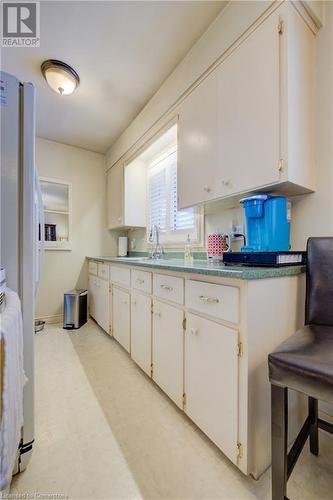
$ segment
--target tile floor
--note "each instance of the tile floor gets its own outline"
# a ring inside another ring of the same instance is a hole
[[[170,401],[140,370],[117,343],[106,335],[92,320],[87,325],[75,332],[64,331],[58,326],[48,326],[45,332],[36,336],[36,443],[30,464],[26,471],[13,479],[11,493],[22,494],[57,494],[72,499],[162,499],[169,500],[270,499],[270,471],[266,472],[258,482],[242,475],[223,455]],[[289,482],[288,495],[291,500],[320,499],[333,499],[333,440],[321,433],[321,454],[318,458],[311,456],[306,447]]]

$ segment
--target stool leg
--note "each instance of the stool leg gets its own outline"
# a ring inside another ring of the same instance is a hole
[[[317,456],[319,452],[318,431],[318,400],[309,396],[308,400],[308,404],[309,416],[311,422],[310,435],[310,452]]]
[[[283,500],[286,498],[287,482],[287,450],[288,428],[288,389],[271,384],[271,427],[272,461],[272,500]]]

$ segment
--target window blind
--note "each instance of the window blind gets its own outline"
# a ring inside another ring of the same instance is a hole
[[[153,171],[150,176],[149,183],[149,220],[150,228],[156,224],[160,230],[166,230],[167,226],[167,209],[166,205],[167,199],[166,193],[167,189],[166,178],[166,170],[164,169],[155,173]]]
[[[178,211],[177,182],[177,153],[176,148],[170,147],[163,152],[155,161],[149,164],[148,173],[148,184],[147,188],[148,196],[148,201],[147,236],[150,232],[152,226],[157,225],[160,230],[160,236],[162,244],[168,244],[173,245],[184,244],[187,233],[193,242],[199,242],[201,237],[201,219],[196,208],[190,208]]]
[[[194,229],[195,225],[195,214],[193,208],[186,209],[178,211],[177,206],[177,168],[176,157],[169,168],[170,190],[170,211],[169,215],[170,219],[170,227],[171,231],[190,230]]]

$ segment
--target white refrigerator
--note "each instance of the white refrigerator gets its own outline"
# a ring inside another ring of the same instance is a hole
[[[39,242],[39,226],[42,238],[44,233],[43,210],[40,187],[35,162],[35,89],[31,83],[23,83],[10,74],[0,72],[1,147],[1,229],[0,264],[6,271],[7,286],[19,294],[21,301],[24,336],[24,370],[28,380],[24,388],[23,402],[24,408],[24,424],[15,473],[24,470],[31,456],[34,439],[34,328],[35,298],[42,265],[43,241]]]

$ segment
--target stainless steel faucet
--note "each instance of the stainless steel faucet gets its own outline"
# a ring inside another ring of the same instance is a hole
[[[152,250],[150,256],[153,259],[159,259],[163,258],[164,251],[162,246],[160,243],[160,239],[159,228],[157,224],[153,225],[150,232],[149,240],[152,244],[153,243],[155,242],[155,246]]]

